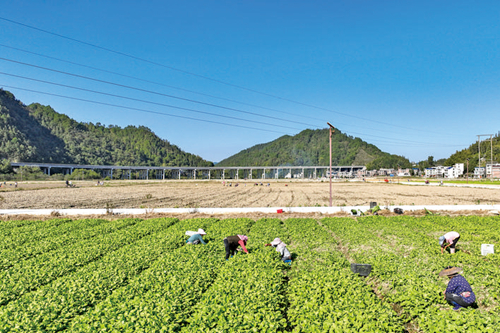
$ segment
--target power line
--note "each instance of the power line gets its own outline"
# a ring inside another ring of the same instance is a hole
[[[31,92],[58,97],[75,100],[96,104],[124,109],[154,114],[185,119],[216,124],[235,127],[255,130],[267,132],[272,132],[282,134],[288,134],[284,132],[282,132],[252,127],[240,125],[226,123],[208,120],[197,118],[190,117],[177,115],[161,112],[143,109],[124,106],[109,103],[94,101],[86,99],[79,98],[57,94],[28,89],[7,85],[0,83],[0,86]]]
[[[108,81],[94,78],[86,76],[58,70],[36,65],[18,61],[6,58],[0,57],[0,60],[6,61],[40,69],[75,77],[93,81],[107,84],[138,91],[175,99],[189,102],[207,106],[214,107],[230,111],[238,112],[275,120],[309,126],[318,127],[315,125],[294,121],[271,116],[263,115],[256,113],[233,108],[226,107],[210,103],[203,102],[181,97],[171,95],[149,90]]]
[[[324,122],[324,119],[296,114],[275,109],[238,101],[203,93],[178,87],[136,77],[100,68],[62,59],[38,53],[14,47],[3,44],[0,44],[0,47],[3,47],[22,52],[66,63],[102,72],[136,80],[143,82],[149,83],[182,91],[200,95],[225,101],[231,102],[275,112],[281,113],[287,115],[295,116],[319,121]],[[366,127],[357,125],[356,128],[364,128],[376,131],[385,132],[387,131],[376,128],[371,127],[371,128]]]
[[[0,43],[0,46],[14,50],[30,54],[45,58],[62,62],[98,71],[119,76],[136,80],[169,88],[198,95],[212,98],[248,106],[270,111],[281,113],[286,115],[290,115],[298,117],[317,120],[323,122],[324,119],[307,116],[302,116],[304,115],[284,111],[253,104],[239,101],[222,97],[204,93],[175,86],[166,84],[129,75],[100,68],[79,63],[58,58],[22,49],[6,45]]]
[[[300,102],[286,98],[245,87],[209,77],[207,76],[184,70],[179,69],[175,67],[156,62],[129,54],[104,47],[67,36],[46,30],[33,26],[9,19],[0,16],[0,20],[2,20],[31,29],[55,36],[88,46],[136,60],[168,69],[221,84],[269,97],[303,106],[336,114],[361,120],[365,120],[384,125],[409,130],[434,134],[443,135],[443,133],[441,133],[408,127],[404,126],[400,126],[350,114],[340,112],[321,107],[306,103]]]
[[[150,104],[161,106],[192,112],[214,116],[253,123],[266,125],[269,126],[270,124],[268,123],[229,116],[216,114],[214,113],[175,106],[167,104],[154,102],[125,96],[107,93],[102,92],[84,88],[77,87],[69,85],[61,84],[49,81],[36,79],[18,75],[2,72],[0,74],[24,79],[27,80],[39,82],[47,84],[59,86],[67,88],[79,90],[112,97],[116,97],[129,100]],[[280,125],[272,125],[278,127],[297,130],[302,130],[299,128],[297,128]]]
[[[172,108],[186,111],[215,116],[236,120],[266,125],[270,125],[270,124],[258,121],[244,119],[230,116],[220,115],[204,111],[197,110],[161,103],[114,94],[107,93],[79,87],[43,80],[13,74],[4,72],[0,72],[0,74],[32,81],[74,89],[107,96],[120,98],[139,102]],[[430,143],[401,139],[397,139],[392,138],[349,131],[350,134],[360,135],[366,137],[370,137],[384,139],[394,142],[393,145],[397,145],[399,143],[402,145],[407,145],[411,144],[416,145],[433,145],[436,143]],[[295,128],[286,126],[278,125],[280,127],[289,129],[302,130],[299,128]],[[407,142],[404,144],[401,142]]]
[[[22,52],[53,60],[94,70],[140,81],[186,92],[230,102],[262,109],[265,110],[271,111],[293,116],[315,120],[324,122],[324,119],[308,116],[299,115],[295,113],[287,112],[275,109],[252,104],[212,95],[191,90],[169,85],[154,81],[149,80],[104,69],[79,63],[58,58],[10,46],[0,43],[0,47],[3,47]],[[372,127],[370,128],[357,125],[356,128],[364,128],[376,131],[387,132],[384,130]]]

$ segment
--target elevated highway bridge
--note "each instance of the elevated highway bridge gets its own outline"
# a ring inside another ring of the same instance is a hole
[[[329,176],[329,166],[240,166],[228,167],[224,166],[204,167],[191,167],[143,166],[92,165],[67,164],[24,162],[11,162],[12,168],[27,167],[39,167],[45,174],[50,175],[55,173],[72,174],[74,170],[80,169],[85,170],[92,170],[101,174],[103,178],[108,177],[116,179],[192,179],[217,179],[226,180],[231,179],[235,180],[242,179],[288,179],[292,178],[305,179],[315,179]],[[362,176],[364,171],[366,170],[365,166],[332,166],[332,177],[339,178],[353,178]]]

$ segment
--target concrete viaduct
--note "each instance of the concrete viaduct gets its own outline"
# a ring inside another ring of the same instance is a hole
[[[182,179],[231,179],[235,180],[240,179],[285,179],[289,178],[310,179],[314,179],[329,176],[329,166],[254,166],[224,167],[220,166],[208,167],[181,167],[129,166],[95,165],[62,164],[48,163],[19,162],[11,162],[12,168],[18,168],[22,166],[29,167],[38,167],[49,176],[54,171],[65,174],[72,174],[74,170],[78,169],[89,170],[100,172],[103,177],[108,177],[113,178],[113,172],[115,172],[115,180],[118,171],[121,179]],[[365,166],[332,166],[332,177],[339,178],[353,178],[359,176],[359,173],[366,170]],[[131,176],[135,172],[135,177]]]

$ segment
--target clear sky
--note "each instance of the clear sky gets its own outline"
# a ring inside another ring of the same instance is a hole
[[[344,132],[374,144],[384,151],[420,161],[431,155],[436,159],[444,158],[476,141],[478,134],[496,134],[500,129],[500,1],[356,1],[259,1],[127,1],[77,1],[73,0],[29,1],[1,1],[0,23],[0,86],[12,92],[25,104],[36,102],[47,105],[79,121],[123,126],[142,125],[186,151],[215,162],[257,144],[271,141],[285,134],[294,135],[307,128],[326,128],[327,121]]]

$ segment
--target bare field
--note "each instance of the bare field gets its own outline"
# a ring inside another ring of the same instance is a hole
[[[327,206],[329,199],[329,182],[312,181],[266,181],[263,186],[255,186],[253,181],[239,182],[235,188],[236,182],[232,182],[233,186],[223,186],[221,181],[201,181],[112,181],[103,186],[96,186],[94,181],[77,181],[74,188],[66,188],[63,182],[22,182],[16,190],[11,186],[0,188],[0,209],[54,209],[77,208],[177,208],[222,207],[278,207]],[[441,186],[411,186],[398,184],[350,182],[333,182],[333,206],[368,205],[372,200],[382,205],[452,205],[500,204],[500,189],[465,188]],[[264,186],[269,182],[271,186]]]

